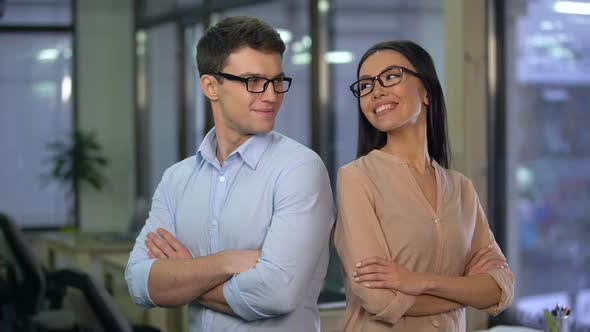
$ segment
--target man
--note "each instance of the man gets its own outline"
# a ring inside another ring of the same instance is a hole
[[[230,17],[210,28],[197,44],[197,58],[201,87],[211,104],[215,126],[207,135],[195,155],[172,166],[164,174],[154,196],[149,217],[135,244],[125,273],[130,293],[136,303],[145,307],[171,307],[191,303],[191,331],[319,331],[319,316],[317,300],[327,270],[329,237],[334,218],[330,184],[324,164],[314,152],[286,137],[272,131],[275,119],[291,81],[282,71],[282,61],[285,45],[276,31],[258,19],[246,17]]]

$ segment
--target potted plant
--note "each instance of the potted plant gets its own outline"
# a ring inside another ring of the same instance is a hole
[[[103,155],[102,150],[95,133],[86,131],[79,129],[75,129],[66,140],[49,143],[47,147],[52,152],[50,159],[52,165],[50,173],[46,175],[48,180],[52,180],[62,183],[68,190],[69,199],[72,200],[73,211],[70,211],[70,218],[74,218],[77,214],[77,200],[76,195],[82,183],[88,184],[93,188],[100,191],[107,182],[102,170],[109,164],[109,159]]]

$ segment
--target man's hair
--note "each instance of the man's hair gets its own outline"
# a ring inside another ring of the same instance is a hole
[[[274,53],[278,53],[282,57],[286,47],[278,32],[266,23],[256,18],[244,16],[232,16],[224,19],[207,30],[198,42],[196,60],[200,76],[207,74],[212,74],[222,70],[226,63],[228,56],[233,52],[242,47],[246,46],[259,51]]]

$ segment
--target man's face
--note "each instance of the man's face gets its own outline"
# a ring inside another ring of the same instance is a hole
[[[215,123],[217,130],[225,130],[230,136],[247,136],[269,132],[273,129],[275,120],[283,100],[284,94],[274,92],[273,83],[268,84],[266,91],[259,93],[254,93],[247,90],[246,83],[224,78],[221,84],[216,84],[218,100],[212,100],[212,105]],[[229,55],[226,62],[226,66],[221,70],[224,73],[246,78],[251,77],[261,77],[272,79],[284,76],[281,57],[279,53],[268,53],[255,50],[249,47],[242,47]],[[216,76],[217,83],[222,78]]]

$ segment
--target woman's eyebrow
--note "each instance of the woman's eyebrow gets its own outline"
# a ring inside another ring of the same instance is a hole
[[[387,67],[380,71],[378,75],[388,70],[393,68],[397,68],[401,66],[393,65],[391,65]],[[364,75],[358,78],[360,79],[358,80],[368,78],[373,78],[374,76],[366,75]]]

